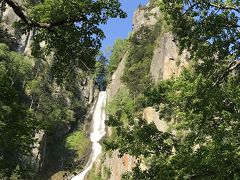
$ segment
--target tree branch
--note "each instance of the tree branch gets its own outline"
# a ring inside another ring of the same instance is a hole
[[[220,85],[223,81],[230,73],[231,72],[239,67],[240,67],[240,61],[239,60],[231,62],[226,70],[222,76],[220,76],[214,84],[213,87]]]
[[[186,14],[196,6],[200,3],[196,3],[192,5],[186,10],[185,11],[181,16],[184,16]]]
[[[18,5],[18,4],[11,0],[4,0],[13,10],[16,14],[25,24],[29,25],[29,22],[27,18],[23,12],[21,6]]]
[[[226,22],[225,24],[215,24],[211,22],[207,22],[209,23],[209,25],[222,28],[235,28],[235,29],[240,27],[240,25],[236,24],[231,24]]]
[[[67,45],[67,43],[63,37],[59,35],[56,31],[52,30],[51,29],[52,34],[53,32],[54,34],[57,38],[61,39],[62,42],[66,45]],[[90,68],[80,59],[77,59],[81,62],[79,63],[83,63],[82,64],[86,69],[90,71],[91,70],[95,70]],[[69,71],[70,71],[70,70],[69,69]]]
[[[221,5],[220,4],[218,5],[219,4],[209,3],[212,7],[215,7],[219,9],[232,10],[236,11],[236,12],[240,13],[240,10],[236,7],[231,6]]]
[[[58,26],[65,25],[71,23],[73,23],[79,21],[85,21],[88,19],[84,16],[80,17],[74,17],[66,19],[56,22],[45,23],[43,22],[34,22],[28,19],[28,18],[24,13],[21,7],[17,3],[12,0],[4,0],[13,10],[18,17],[28,26],[31,28],[34,27],[46,29],[50,31],[53,30],[51,29]]]
[[[222,4],[220,4],[212,3],[208,1],[204,1],[204,3],[210,6],[220,9],[229,10],[233,10],[239,13],[240,13],[240,11],[239,7],[230,6]]]
[[[46,23],[42,23],[34,22],[29,23],[29,26],[34,27],[36,27],[50,30],[54,28],[55,27],[68,24],[80,21],[86,21],[87,19],[87,18],[83,16],[81,17],[75,17],[67,19],[62,20],[57,22]]]

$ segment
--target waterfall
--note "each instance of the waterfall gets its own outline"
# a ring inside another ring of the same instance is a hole
[[[85,170],[71,179],[73,180],[84,180],[84,178],[88,172],[92,167],[97,158],[101,153],[102,152],[102,148],[99,142],[105,134],[105,122],[106,116],[105,112],[106,98],[106,91],[101,91],[99,94],[96,106],[95,107],[92,120],[92,131],[90,135],[90,137],[92,144],[92,149],[90,157],[86,166],[84,169]]]

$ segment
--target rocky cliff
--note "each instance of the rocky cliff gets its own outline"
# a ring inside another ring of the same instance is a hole
[[[151,62],[150,73],[153,80],[156,84],[163,79],[167,79],[173,76],[177,76],[183,68],[187,66],[188,62],[188,52],[183,52],[180,56],[179,50],[174,40],[174,36],[167,29],[163,29],[162,33],[157,37],[153,57]],[[110,155],[106,155],[104,163],[105,166],[110,169],[111,173],[109,179],[113,180],[117,180],[121,178],[121,175],[127,171],[131,170],[134,166],[135,159],[130,156],[126,154],[120,159],[116,150]],[[149,3],[147,6],[141,7],[134,12],[133,27],[133,33],[135,33],[143,26],[152,26],[156,24],[161,18],[161,14],[158,7],[152,6]],[[124,87],[124,85],[120,78],[123,76],[124,71],[124,67],[128,55],[128,51],[124,56],[115,72],[112,77],[112,80],[107,89],[108,93],[108,101],[111,101],[114,96],[118,91]],[[143,114],[144,118],[149,122],[154,122],[159,130],[163,131],[167,131],[168,127],[167,123],[159,118],[159,114],[152,107],[144,108]],[[111,129],[109,129],[109,134],[111,134]]]

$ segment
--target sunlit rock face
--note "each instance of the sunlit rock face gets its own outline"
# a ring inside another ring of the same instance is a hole
[[[153,58],[151,64],[150,72],[155,83],[157,84],[159,81],[168,79],[172,77],[173,76],[179,76],[184,67],[187,67],[189,63],[188,60],[189,53],[185,51],[182,52],[182,54],[179,54],[179,50],[175,42],[174,37],[171,32],[168,32],[163,34],[160,38],[157,43],[157,45],[154,50],[154,53]],[[147,107],[149,108],[144,109],[143,114],[144,118],[149,122],[154,122],[159,130],[164,132],[168,131],[169,123],[173,123],[173,121],[168,123],[162,119],[159,119],[159,113],[155,111],[152,107]]]
[[[133,19],[133,32],[134,32],[138,31],[141,26],[151,26],[157,23],[158,20],[161,15],[158,7],[151,8],[148,3],[148,5],[146,6],[141,7],[135,11]]]
[[[121,159],[117,150],[113,151],[111,155],[107,154],[105,157],[104,166],[110,169],[111,173],[109,179],[112,180],[119,180],[121,179],[121,175],[128,171],[132,171],[131,170],[135,165],[136,159],[131,156],[127,154],[125,154]],[[155,24],[160,14],[159,10],[160,9],[156,8],[151,9],[146,6],[139,9],[134,13],[133,26],[133,33],[137,31],[141,26],[150,26]],[[124,69],[125,65],[128,54],[128,52],[126,52],[118,66],[117,70],[116,70],[112,76],[111,81],[107,89],[108,97],[107,101],[110,102],[112,99],[117,93],[120,90],[125,86],[121,80],[122,75],[123,77]],[[111,128],[108,128],[108,135],[111,135]],[[97,164],[100,164],[99,159],[97,163]],[[99,165],[95,166],[99,168]]]
[[[113,151],[111,155],[107,154],[104,158],[105,158],[103,165],[112,171],[111,172],[109,179],[112,180],[119,180],[121,179],[121,175],[126,172],[131,170],[134,167],[135,163],[135,158],[131,157],[130,155],[126,154],[121,158],[117,155],[119,155],[118,151]],[[112,99],[117,93],[120,90],[125,86],[121,80],[122,75],[123,76],[126,60],[128,53],[126,53],[119,64],[117,69],[112,76],[111,81],[107,89],[107,100],[109,103]],[[102,165],[99,159],[96,164],[96,168],[98,168]],[[108,135],[111,135],[111,128],[108,127]],[[103,168],[105,167],[100,167]]]
[[[160,39],[159,41],[158,39],[157,45],[154,50],[154,54],[151,65],[150,71],[153,78],[155,82],[157,82],[163,79],[164,80],[169,78],[172,76],[178,76],[182,70],[182,69],[188,65],[188,54],[185,50],[180,56],[179,51],[179,50],[175,42],[174,41],[174,37],[171,32],[166,32],[168,33],[164,33]]]
[[[171,32],[167,32],[162,34],[157,38],[157,42],[155,48],[150,70],[153,80],[156,84],[160,81],[169,78],[173,76],[178,76],[185,66],[186,67],[188,64],[188,53],[184,51],[180,56],[179,50],[176,44],[174,37]],[[111,170],[110,180],[121,180],[121,175],[127,171],[131,171],[135,164],[136,160],[132,157],[126,154],[121,158],[118,157],[118,151],[113,151],[112,155],[107,155],[103,158],[105,158],[104,165]],[[157,23],[161,15],[158,7],[152,7],[152,9],[149,4],[146,6],[141,7],[135,11],[133,21],[133,33],[137,32],[141,26],[151,26]],[[112,81],[108,87],[108,101],[111,101],[114,96],[125,85],[121,82],[121,78],[123,75],[125,62],[126,64],[127,52],[112,77]],[[159,113],[155,111],[154,107],[148,107],[143,110],[143,115],[144,119],[148,122],[153,122],[157,125],[158,130],[166,132],[169,128],[169,124],[165,121],[163,119],[159,119]],[[108,129],[108,134],[111,134],[111,128]]]
[[[122,81],[121,82],[121,77],[122,77],[124,73],[124,69],[127,56],[127,52],[123,57],[118,66],[116,70],[113,74],[111,78],[111,82],[108,86],[107,91],[108,101],[112,101],[110,100],[116,95],[118,91],[124,87],[124,85]]]

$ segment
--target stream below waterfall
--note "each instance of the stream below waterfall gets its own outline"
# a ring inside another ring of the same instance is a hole
[[[88,161],[83,171],[79,174],[72,178],[72,180],[84,180],[85,177],[88,172],[92,167],[97,158],[101,153],[102,152],[102,148],[99,142],[106,133],[105,128],[105,122],[106,116],[105,112],[106,100],[106,91],[101,91],[99,94],[97,102],[93,113],[92,124],[92,131],[90,135],[90,137],[92,144],[92,149],[89,160]]]

